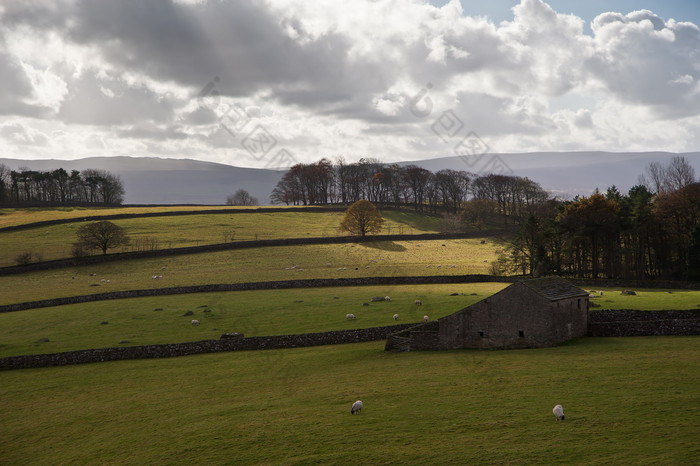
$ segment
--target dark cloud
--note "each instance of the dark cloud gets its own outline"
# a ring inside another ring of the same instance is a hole
[[[153,121],[166,122],[173,120],[174,107],[175,103],[173,98],[166,95],[157,94],[143,85],[130,85],[116,77],[98,77],[90,73],[84,73],[81,77],[73,81],[71,91],[62,104],[56,117],[69,123],[100,125],[122,125]]]

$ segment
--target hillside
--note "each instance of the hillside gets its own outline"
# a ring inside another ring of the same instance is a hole
[[[140,158],[132,157],[95,157],[68,161],[58,160],[25,160],[0,158],[0,162],[14,169],[25,167],[35,170],[49,170],[62,167],[69,171],[73,169],[81,170],[89,168],[104,169],[120,176],[124,183],[126,204],[223,204],[227,196],[239,189],[244,189],[259,200],[261,205],[268,205],[271,192],[285,171],[236,167],[229,165],[185,159]],[[454,156],[425,160],[400,162],[399,165],[415,164],[434,172],[444,169],[464,170],[484,175],[494,161],[509,169],[504,173],[530,178],[555,195],[566,197],[589,194],[597,188],[603,191],[614,184],[622,193],[638,183],[638,178],[649,164],[656,161],[665,164],[675,155],[684,156],[700,176],[700,152],[678,154],[666,152],[617,153],[605,152],[536,152],[487,155],[474,166],[468,166],[462,158]]]
[[[638,182],[639,175],[643,174],[649,163],[658,162],[666,165],[673,156],[684,156],[694,168],[697,176],[700,176],[700,152],[685,153],[655,152],[623,153],[601,152],[538,152],[534,153],[519,153],[495,154],[510,171],[502,172],[510,175],[526,177],[537,182],[545,189],[556,195],[571,197],[575,195],[588,195],[596,189],[603,191],[614,184],[621,192],[625,193]],[[491,166],[494,155],[488,154],[473,167],[468,166],[460,157],[444,157],[427,160],[400,163],[400,165],[415,164],[434,172],[443,169],[465,170],[479,173],[482,166]]]
[[[239,189],[245,189],[263,205],[269,204],[270,193],[284,172],[273,170],[244,168],[221,164],[184,159],[173,159],[122,157],[95,157],[68,161],[60,160],[34,160],[0,159],[0,162],[15,170],[24,167],[34,170],[50,170],[62,167],[67,170],[104,169],[121,177],[126,192],[125,204],[224,204],[227,196]]]

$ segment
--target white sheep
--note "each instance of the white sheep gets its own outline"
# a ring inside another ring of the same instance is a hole
[[[417,299],[414,302],[414,304],[418,306],[422,305],[422,304],[421,300]]]
[[[351,414],[360,413],[363,407],[363,404],[361,400],[358,400],[354,402],[351,408]]]
[[[428,322],[429,321],[429,317],[426,315],[424,315],[423,318],[425,322]]]
[[[391,301],[390,297],[389,296],[385,296],[385,301]]]
[[[356,319],[356,316],[353,314],[346,314],[346,319],[348,320],[352,320]]]
[[[393,320],[395,320],[395,321],[399,319],[399,315],[398,314],[394,314],[393,316]]]
[[[200,325],[200,322],[198,320],[194,319],[191,322],[192,325]]]
[[[558,404],[553,409],[553,413],[556,419],[556,421],[563,421],[565,418],[562,406]]]

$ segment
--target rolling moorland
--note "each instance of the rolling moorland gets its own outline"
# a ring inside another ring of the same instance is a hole
[[[0,397],[3,401],[3,421],[0,427],[0,464],[132,464],[155,463],[184,464],[346,464],[350,462],[446,464],[483,463],[635,463],[696,464],[700,458],[699,337],[582,338],[552,349],[384,353],[384,341],[297,349],[240,352],[0,372]],[[250,337],[391,325],[396,312],[403,322],[420,322],[425,313],[435,320],[501,290],[506,283],[487,282],[432,285],[393,285],[206,293],[122,299],[0,313],[0,357],[118,346],[184,342],[218,338],[223,332],[241,332]],[[0,304],[118,291],[191,285],[324,278],[488,274],[504,244],[498,237],[476,236],[460,239],[305,245],[255,248],[106,262],[0,276]],[[166,248],[261,239],[337,236],[341,211],[235,213],[229,208],[225,213],[113,220],[132,236],[131,248]],[[0,267],[13,265],[17,255],[28,250],[43,261],[69,257],[76,230],[88,216],[190,209],[175,206],[165,208],[1,210],[0,227],[46,220],[75,219],[70,223],[0,232]],[[622,296],[618,286],[595,287],[604,294],[591,299],[607,309],[694,309],[700,305],[700,291],[673,289],[636,289],[636,296]],[[438,232],[438,218],[397,211],[384,211],[386,233],[411,235]],[[550,410],[558,402],[564,406],[567,421],[556,424]],[[361,415],[349,416],[349,407],[358,398],[366,403]],[[391,302],[370,302],[373,296],[388,296]],[[354,322],[344,319],[349,311],[359,316]],[[197,318],[203,325],[191,326],[190,319]],[[418,297],[424,304],[418,309],[413,303]]]

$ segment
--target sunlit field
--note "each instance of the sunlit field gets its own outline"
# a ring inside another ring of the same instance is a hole
[[[161,212],[215,210],[246,209],[251,207],[217,206],[181,206],[173,205],[171,206],[137,207],[61,207],[39,208],[8,208],[0,209],[0,227],[44,221],[68,219],[74,219],[78,221],[87,216],[97,216],[123,214],[135,214]],[[263,209],[270,207],[262,206],[256,206],[252,208]]]
[[[132,240],[130,245],[113,249],[108,252],[121,252],[194,246],[235,241],[340,236],[348,234],[337,230],[344,213],[320,211],[316,213],[302,212],[292,212],[190,215],[170,217],[153,217],[111,220],[115,224],[123,228]],[[61,259],[71,257],[72,246],[77,240],[76,231],[86,223],[77,218],[76,223],[40,227],[14,232],[0,232],[0,240],[4,246],[0,250],[0,267],[14,265],[19,254],[29,252],[34,255],[33,261]],[[435,233],[436,220],[410,213],[392,212],[387,214],[382,234],[408,234]]]
[[[484,244],[477,239],[458,240],[383,242],[375,243],[273,247],[237,250],[115,262],[4,276],[0,277],[0,304],[5,304],[43,299],[123,290],[170,287],[174,286],[280,280],[389,276],[489,274],[491,262],[496,259],[499,246],[488,239]],[[161,279],[153,279],[153,275],[163,275]]]

